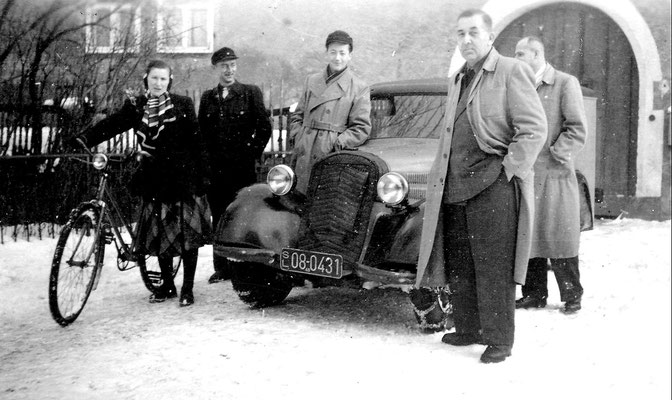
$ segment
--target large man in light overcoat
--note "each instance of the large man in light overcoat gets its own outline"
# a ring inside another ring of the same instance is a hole
[[[486,344],[487,348],[480,358],[483,363],[502,362],[510,355],[514,340],[515,283],[523,284],[530,252],[533,211],[533,165],[546,139],[546,118],[534,86],[534,76],[529,66],[512,58],[501,56],[492,46],[494,39],[491,17],[479,10],[467,10],[458,17],[457,30],[458,47],[467,64],[457,73],[450,77],[446,110],[446,129],[440,140],[438,152],[428,178],[427,195],[419,256],[417,286],[439,286],[448,282],[453,293],[453,314],[456,332],[445,334],[441,341],[454,346]]]

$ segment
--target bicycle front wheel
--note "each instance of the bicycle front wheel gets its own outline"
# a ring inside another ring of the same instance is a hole
[[[59,236],[51,267],[49,289],[49,305],[53,319],[63,327],[75,321],[84,307],[92,290],[98,273],[103,261],[105,246],[105,242],[102,230],[99,209],[92,204],[87,203],[79,206],[71,215],[67,223],[63,228]]]
[[[163,281],[157,256],[139,256],[137,262],[143,282],[148,290],[152,293],[157,293],[163,284]],[[173,257],[172,266],[172,276],[175,277],[181,265],[181,256]]]

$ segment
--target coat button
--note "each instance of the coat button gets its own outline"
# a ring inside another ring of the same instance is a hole
[[[450,133],[452,128],[451,126],[447,126],[446,129],[447,132]]]
[[[445,159],[447,159],[447,155],[445,152],[443,155],[444,160]]]
[[[443,178],[439,178],[439,183],[443,184],[444,180]]]
[[[325,112],[326,114],[330,114],[331,110],[329,109],[328,108]]]

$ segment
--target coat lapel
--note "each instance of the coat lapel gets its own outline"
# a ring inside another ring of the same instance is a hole
[[[228,93],[226,98],[224,98],[224,102],[231,100],[242,95],[242,90],[243,92],[242,85],[237,81],[236,80],[233,84],[228,87]],[[217,93],[217,97],[220,98],[219,93]]]
[[[349,69],[341,74],[336,80],[327,85],[326,82],[326,72],[309,82],[309,89],[311,94],[308,106],[308,110],[312,110],[320,105],[330,101],[338,99],[344,96],[349,88],[351,80],[351,74]]]
[[[208,91],[207,103],[206,104],[217,106],[219,103],[218,86]],[[202,107],[203,105],[199,106]]]
[[[484,71],[494,71],[499,55],[495,49],[493,48],[488,56],[481,69],[477,71],[471,83],[470,83],[468,96],[466,101],[462,102],[458,102],[458,107],[455,114],[454,121],[466,110],[467,106],[473,99],[477,89],[483,76]],[[458,78],[457,82],[458,88],[461,84],[461,80],[464,76],[464,73],[460,72]]]
[[[543,74],[542,77],[540,85],[537,86],[537,90],[544,84],[553,86],[555,79],[555,69],[549,64],[548,64],[546,69]]]
[[[480,84],[484,71],[493,72],[495,71],[495,68],[500,55],[495,48],[492,48],[483,65],[481,69],[477,72],[470,90],[468,99],[466,104],[471,103]]]
[[[465,100],[466,101],[460,101],[458,100],[457,106],[453,120],[457,120],[460,116],[466,109],[467,103],[469,103]],[[460,72],[458,78],[457,76],[457,81],[456,85],[458,88],[461,87],[461,80],[464,78],[465,74],[461,72]]]

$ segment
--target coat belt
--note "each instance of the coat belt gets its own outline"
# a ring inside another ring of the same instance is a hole
[[[343,133],[346,129],[347,128],[343,125],[338,125],[320,121],[311,121],[310,126],[311,129],[322,130],[333,131],[339,133]]]

